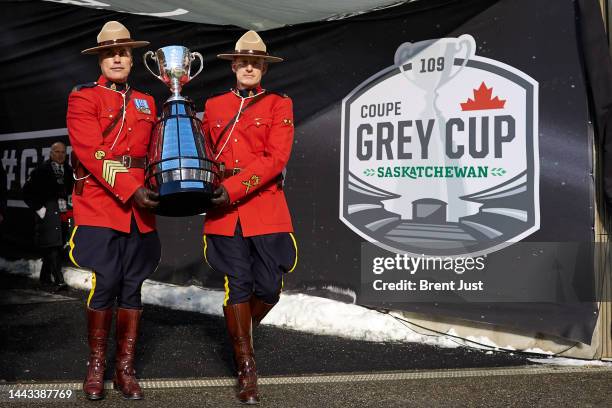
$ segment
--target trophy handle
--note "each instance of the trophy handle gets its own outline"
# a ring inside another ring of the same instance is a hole
[[[197,56],[200,61],[200,66],[197,72],[193,75],[189,77],[189,81],[190,81],[194,78],[202,71],[203,67],[203,55],[198,52],[192,52],[191,54],[192,60],[196,58]]]
[[[150,56],[152,60],[157,61],[157,59],[153,51],[148,51],[143,55],[143,59],[145,67],[146,67],[151,74],[160,80],[163,81],[163,79],[160,74],[155,74],[148,65],[147,62],[147,57]]]
[[[450,75],[449,74],[448,80],[449,80],[455,77],[466,65],[471,55],[472,49],[472,43],[468,39],[464,38],[458,43],[458,50],[460,50],[464,47],[462,46],[465,45],[466,54],[460,67],[454,74]]]

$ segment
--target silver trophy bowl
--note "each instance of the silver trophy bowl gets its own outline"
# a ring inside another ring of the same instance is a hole
[[[169,46],[158,49],[155,53],[148,51],[144,56],[145,65],[150,72],[170,88],[172,95],[164,103],[160,120],[156,123],[149,148],[147,169],[145,175],[149,187],[160,195],[160,204],[156,210],[158,215],[173,216],[187,216],[204,213],[210,206],[210,199],[214,190],[218,186],[223,170],[223,165],[211,160],[208,156],[200,120],[196,116],[193,101],[180,95],[183,86],[197,76],[203,69],[203,56],[182,46]],[[156,61],[159,73],[155,74],[146,63],[148,57]],[[197,57],[200,61],[199,70],[191,76],[191,64]]]
[[[168,46],[159,49],[155,52],[149,51],[144,54],[144,63],[146,68],[157,78],[163,82],[170,88],[172,95],[168,100],[180,100],[184,99],[180,94],[182,87],[196,77],[203,70],[203,58],[201,54],[197,52],[190,52],[188,48],[181,46]],[[192,62],[197,58],[200,62],[200,66],[197,72],[191,76],[191,68]],[[156,74],[148,65],[147,58],[150,58],[157,63],[158,70],[159,74]]]

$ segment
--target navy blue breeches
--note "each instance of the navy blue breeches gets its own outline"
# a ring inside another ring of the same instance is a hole
[[[100,310],[110,308],[116,303],[118,307],[125,308],[138,309],[142,308],[141,297],[141,288],[143,283],[156,269],[161,256],[161,245],[156,232],[140,233],[134,219],[132,219],[130,234],[117,231],[109,228],[89,226],[78,226],[73,233],[70,243],[71,247],[70,258],[76,266],[88,268],[93,271],[92,286],[87,302],[89,308]]]
[[[205,259],[211,268],[217,272],[225,274],[225,295],[223,305],[235,304],[249,301],[253,294],[268,304],[274,304],[278,302],[283,283],[283,274],[294,270],[297,264],[297,246],[293,233],[276,233],[247,237],[243,237],[241,229],[238,222],[234,236],[204,235],[204,253]]]

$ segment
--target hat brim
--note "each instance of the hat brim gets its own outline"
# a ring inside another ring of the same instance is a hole
[[[227,60],[232,60],[236,57],[252,57],[263,58],[267,62],[272,63],[281,62],[285,60],[282,58],[269,55],[260,55],[245,53],[226,53],[224,54],[218,54],[216,58]]]
[[[151,43],[147,41],[130,41],[132,42],[127,42],[110,44],[106,45],[89,48],[81,51],[81,54],[96,54],[103,50],[111,48],[121,47],[138,48],[145,47]]]

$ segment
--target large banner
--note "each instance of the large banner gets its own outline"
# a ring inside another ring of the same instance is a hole
[[[549,333],[588,343],[597,317],[593,294],[593,217],[592,138],[588,125],[587,84],[583,75],[574,1],[480,0],[431,0],[414,2],[341,20],[303,24],[260,32],[270,51],[287,61],[273,66],[264,78],[264,87],[291,95],[295,109],[295,142],[284,185],[300,250],[297,270],[285,279],[285,288],[371,305],[445,315]],[[91,46],[103,22],[114,18],[124,23],[136,38],[150,40],[149,50],[178,43],[205,55],[205,70],[183,90],[201,110],[206,97],[234,85],[229,64],[213,57],[232,48],[244,29],[177,21],[42,2],[5,2],[0,27],[0,59],[4,74],[0,89],[0,157],[9,177],[11,213],[5,226],[1,257],[31,246],[30,211],[20,207],[20,186],[53,140],[65,140],[66,97],[74,84],[94,81],[100,72],[95,57],[81,56],[79,51]],[[202,260],[201,231],[203,216],[158,219],[164,255],[154,279],[222,288],[222,278],[207,268]],[[376,291],[374,285],[423,278],[422,272],[400,276],[401,268],[387,266],[384,274],[374,272],[376,259],[403,257],[436,261],[422,297],[412,291]],[[152,93],[161,107],[169,92],[143,68],[137,51],[131,85]],[[456,271],[459,259],[474,266],[474,275]],[[460,277],[473,291],[468,297],[457,292]],[[455,287],[439,298],[436,283]],[[432,274],[444,269],[444,261],[452,265],[445,276]]]
[[[420,255],[468,255],[494,252],[531,235],[540,228],[538,121],[538,83],[526,74],[502,62],[475,55],[477,47],[473,36],[466,34],[456,37],[401,44],[395,53],[394,64],[360,85],[343,101],[341,191],[341,219],[364,239],[385,248]]]

